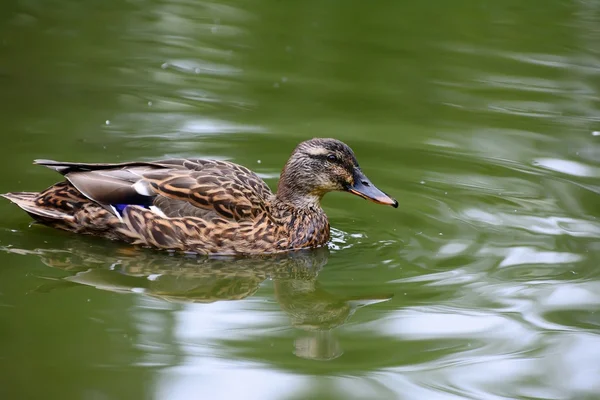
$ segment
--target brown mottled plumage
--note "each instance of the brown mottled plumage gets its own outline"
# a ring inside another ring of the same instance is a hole
[[[320,205],[321,196],[330,191],[346,191],[382,204],[397,206],[397,202],[373,186],[360,169],[352,151],[346,144],[334,139],[312,139],[299,144],[284,167],[276,194],[254,173],[245,167],[226,161],[195,159],[175,159],[150,162],[131,162],[116,164],[89,164],[36,160],[37,164],[46,166],[64,175],[66,180],[56,184],[41,192],[16,192],[2,195],[23,209],[39,222],[57,228],[82,234],[94,235],[160,249],[175,250],[205,254],[263,254],[324,245],[329,239],[329,222]]]

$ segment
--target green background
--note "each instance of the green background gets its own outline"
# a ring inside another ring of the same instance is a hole
[[[350,144],[369,179],[400,202],[398,210],[339,193],[327,195],[323,205],[335,230],[329,250],[262,262],[209,261],[134,250],[118,244],[29,225],[29,217],[5,200],[0,205],[0,398],[5,399],[343,399],[600,399],[600,206],[600,3],[592,1],[535,0],[477,1],[315,1],[5,0],[0,3],[0,192],[43,189],[60,178],[51,171],[31,164],[33,158],[101,162],[194,156],[227,159],[253,168],[275,189],[280,170],[297,142],[313,137],[334,137]]]

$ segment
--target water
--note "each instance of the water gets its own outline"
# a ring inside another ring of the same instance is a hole
[[[29,225],[28,217],[4,200],[0,206],[0,397],[4,399],[278,399],[307,398],[330,399],[600,399],[600,228],[598,200],[600,193],[600,8],[596,2],[547,0],[517,1],[350,2],[316,1],[290,2],[86,1],[4,2],[0,5],[0,91],[2,134],[0,191],[44,189],[59,177],[30,163],[35,158],[103,162],[194,156],[228,159],[253,168],[274,188],[281,168],[297,142],[315,136],[336,137],[351,145],[370,180],[400,201],[400,209],[379,206],[345,194],[328,194],[323,203],[335,230],[330,249],[262,262],[194,259],[167,255]]]

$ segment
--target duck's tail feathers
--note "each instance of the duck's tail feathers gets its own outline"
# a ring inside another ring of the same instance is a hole
[[[32,217],[37,220],[42,219],[65,220],[69,220],[73,219],[73,216],[65,213],[58,209],[45,207],[36,204],[36,200],[41,193],[35,192],[12,192],[10,193],[0,194],[3,197],[11,201],[25,211]]]
[[[69,173],[73,163],[63,163],[52,160],[40,159],[36,159],[33,163],[37,165],[41,165],[47,167],[60,173],[64,175],[64,174]]]

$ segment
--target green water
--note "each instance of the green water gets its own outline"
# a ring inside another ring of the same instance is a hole
[[[30,164],[36,158],[99,162],[195,156],[228,159],[255,169],[274,189],[281,168],[297,142],[314,136],[339,138],[352,146],[364,171],[378,187],[400,200],[399,209],[376,205],[346,194],[328,194],[323,205],[335,230],[329,250],[262,262],[194,259],[170,256],[30,225],[29,217],[4,200],[0,206],[0,399],[260,399],[600,399],[600,30],[600,3],[593,1],[532,0],[482,1],[227,1],[7,0],[0,3],[0,114],[2,125],[0,192],[42,189],[59,179],[53,172]]]

